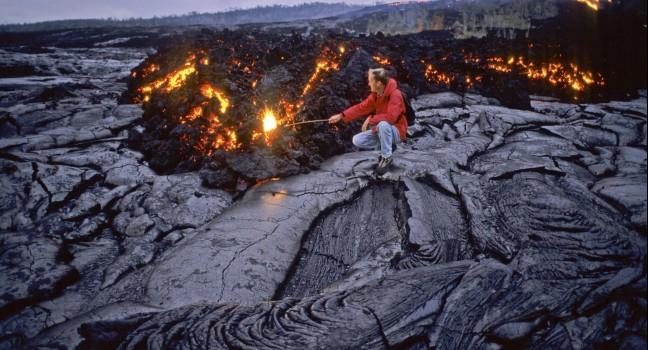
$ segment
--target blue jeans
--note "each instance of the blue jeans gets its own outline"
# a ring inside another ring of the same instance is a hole
[[[398,129],[394,126],[384,121],[380,121],[377,126],[377,133],[373,133],[373,130],[368,130],[354,135],[352,141],[355,146],[361,149],[376,149],[380,148],[382,158],[389,158],[392,154],[392,145],[400,142],[400,137]]]

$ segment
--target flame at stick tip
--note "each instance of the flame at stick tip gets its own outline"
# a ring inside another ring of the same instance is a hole
[[[271,131],[277,128],[277,121],[273,111],[270,109],[265,108],[264,112],[263,123],[263,128],[266,133]]]

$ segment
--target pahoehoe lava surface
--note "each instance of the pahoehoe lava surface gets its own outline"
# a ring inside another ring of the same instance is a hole
[[[336,157],[324,163],[320,173],[313,174],[317,186],[304,184],[307,174],[256,187],[248,200],[274,192],[274,203],[282,206],[279,192],[311,204],[327,198],[315,213],[307,215],[302,208],[295,215],[309,218],[310,226],[300,226],[302,241],[295,243],[292,260],[282,258],[284,283],[271,282],[278,290],[271,302],[269,290],[263,290],[264,300],[228,294],[218,304],[202,302],[163,312],[142,314],[121,320],[89,323],[82,327],[87,349],[103,341],[118,344],[120,349],[148,348],[167,349],[199,347],[256,349],[341,348],[381,349],[386,348],[486,349],[499,348],[609,348],[640,349],[645,347],[646,242],[639,209],[646,198],[620,200],[627,189],[606,185],[614,179],[645,187],[646,158],[644,137],[627,138],[622,145],[599,136],[612,131],[604,126],[608,112],[634,110],[639,114],[619,114],[627,134],[644,129],[645,117],[645,99],[586,106],[569,105],[544,101],[533,101],[534,111],[519,111],[497,106],[465,103],[466,97],[441,94],[423,96],[415,102],[419,115],[411,147],[399,149],[393,170],[377,181],[371,175],[373,152],[355,152]],[[337,189],[346,192],[337,182],[354,182],[352,194],[335,200],[328,196]],[[381,238],[356,251],[352,243],[374,235]],[[246,259],[234,259],[240,271],[255,265]],[[258,250],[258,254],[269,257],[273,254]]]
[[[389,349],[646,349],[646,226],[647,121],[645,89],[634,100],[587,103],[560,102],[549,97],[529,96],[530,110],[502,106],[501,101],[473,93],[446,92],[417,96],[412,102],[418,118],[408,131],[408,140],[395,151],[393,167],[381,178],[374,175],[376,151],[350,152],[329,157],[310,172],[256,183],[237,196],[205,185],[197,171],[162,176],[153,171],[143,154],[128,147],[132,131],[141,126],[143,111],[140,105],[118,105],[116,99],[125,91],[129,74],[147,55],[143,49],[106,47],[86,49],[53,48],[0,50],[0,66],[20,62],[31,67],[0,80],[0,332],[0,349],[70,348],[103,349]]]
[[[379,247],[390,241],[400,241],[401,235],[401,228],[396,218],[398,211],[399,198],[395,193],[394,185],[386,183],[368,187],[356,200],[337,208],[323,217],[318,219],[314,226],[307,232],[299,254],[292,267],[288,277],[274,298],[279,299],[290,297],[303,297],[315,293],[341,277],[360,258],[371,253]]]

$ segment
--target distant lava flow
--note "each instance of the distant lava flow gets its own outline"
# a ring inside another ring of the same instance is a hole
[[[605,85],[605,80],[601,74],[581,69],[574,63],[565,64],[558,62],[539,63],[529,62],[522,56],[505,58],[501,57],[488,57],[483,59],[472,55],[466,55],[464,62],[472,66],[473,75],[468,74],[463,77],[465,85],[471,88],[482,83],[482,73],[484,69],[502,73],[510,73],[515,70],[519,74],[524,75],[529,79],[547,83],[563,89],[570,89],[574,91],[574,98],[578,99],[578,92],[583,92],[593,85],[601,87]],[[424,76],[430,83],[450,88],[456,79],[460,79],[455,72],[450,72],[439,70],[431,63],[421,60],[425,67]]]
[[[602,0],[604,1],[598,0],[577,0],[578,2],[586,4],[588,7],[594,10],[599,10],[601,7],[603,5],[612,3],[612,0]]]

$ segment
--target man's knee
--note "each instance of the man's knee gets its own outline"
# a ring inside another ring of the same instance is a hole
[[[367,136],[363,133],[357,133],[359,134],[355,134],[352,138],[352,141],[353,145],[357,147],[362,149],[371,147],[368,144]]]
[[[380,121],[377,125],[378,129],[383,130],[389,130],[391,128],[391,124],[385,121]]]
[[[357,147],[361,147],[360,145],[360,141],[359,134],[357,134],[352,137],[352,141],[353,145]]]

